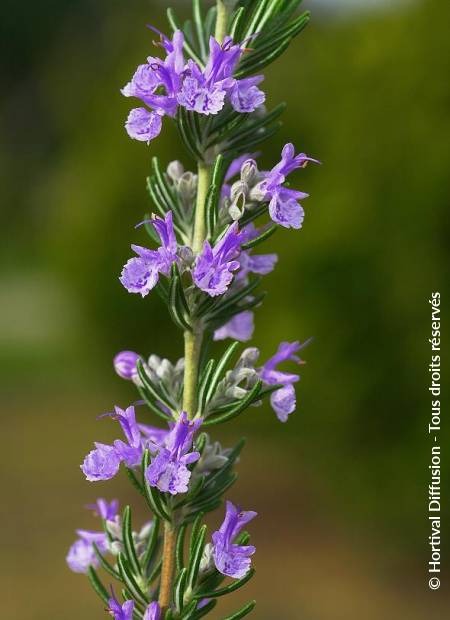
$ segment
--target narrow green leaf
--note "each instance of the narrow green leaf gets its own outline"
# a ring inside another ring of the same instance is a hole
[[[88,569],[87,574],[89,580],[94,590],[107,606],[109,602],[110,595],[99,578],[94,568],[91,565]]]
[[[140,358],[137,362],[136,367],[140,378],[143,384],[145,389],[148,390],[155,400],[163,403],[169,410],[174,411],[175,407],[174,403],[170,402],[164,395],[150,379],[146,373],[143,364],[143,362]]]
[[[231,584],[223,588],[216,590],[204,592],[196,593],[195,598],[199,599],[204,598],[215,598],[223,596],[233,592],[244,586],[253,576],[256,570],[252,569],[243,577],[235,581]]]
[[[198,396],[197,415],[201,416],[204,410],[205,406],[207,402],[207,396],[211,382],[211,378],[213,375],[215,367],[215,360],[209,360],[204,370],[201,378],[199,383]]]
[[[179,616],[179,620],[190,620],[192,619],[192,615],[195,611],[196,610],[197,602],[196,601],[192,601],[184,610],[182,614]]]
[[[197,540],[201,525],[201,522],[204,516],[201,512],[196,515],[196,519],[193,523],[191,531],[189,549],[189,555],[190,557],[193,553]]]
[[[231,295],[224,300],[219,302],[209,314],[208,320],[212,320],[216,319],[219,315],[228,309],[232,307],[237,305],[239,301],[240,301],[246,297],[261,283],[262,279],[260,276],[257,276],[246,286],[239,291]]]
[[[141,574],[141,567],[139,563],[135,547],[132,533],[131,514],[131,510],[130,506],[126,506],[123,513],[122,526],[122,540],[124,547],[125,556],[134,574],[138,576]]]
[[[181,525],[179,529],[177,537],[175,554],[176,564],[176,568],[179,573],[184,567],[184,545],[186,529],[186,525]]]
[[[138,491],[141,494],[145,496],[145,491],[144,489],[137,478],[132,469],[125,467],[125,470],[130,480],[133,485]]]
[[[250,22],[247,28],[243,37],[244,41],[246,39],[256,32],[257,32],[259,20],[260,20],[270,1],[271,0],[261,0],[257,4],[254,12]]]
[[[120,552],[117,560],[119,572],[121,576],[123,582],[128,589],[136,600],[141,601],[145,605],[149,604],[149,599],[142,591],[136,580],[128,563],[125,556]]]
[[[229,29],[230,35],[234,41],[238,41],[241,37],[239,35],[242,26],[244,22],[245,12],[245,7],[239,7],[235,13],[233,14]]]
[[[184,43],[184,47],[189,56],[196,62],[197,62],[202,69],[204,67],[204,63],[200,57],[197,54],[190,43],[185,39]],[[174,12],[172,8],[167,8],[167,16],[169,23],[171,26],[173,31],[178,30],[182,30],[181,25]]]
[[[200,527],[200,529],[196,538],[196,542],[191,554],[190,554],[187,572],[187,583],[189,588],[194,589],[196,582],[199,570],[201,560],[203,553],[207,528],[206,524]]]
[[[149,575],[148,580],[149,584],[153,583],[153,582],[159,575],[161,571],[162,565],[162,559],[161,557]]]
[[[229,362],[240,345],[240,342],[235,341],[228,347],[224,353],[219,361],[215,370],[211,377],[206,393],[205,402],[208,403],[212,398]]]
[[[149,538],[148,542],[147,547],[144,554],[141,559],[141,564],[145,572],[148,572],[148,568],[152,562],[154,554],[158,545],[158,539],[160,520],[158,516],[154,514],[152,528]]]
[[[221,415],[208,417],[203,423],[203,426],[207,426],[215,424],[222,423],[231,419],[237,416],[241,413],[252,403],[258,398],[262,385],[262,381],[259,380],[255,385],[249,392],[246,397],[243,398],[238,405],[228,412]]]
[[[252,601],[245,605],[239,610],[233,614],[225,617],[221,620],[239,620],[249,614],[254,608],[256,604],[256,601],[252,600],[254,601]]]
[[[93,547],[96,555],[99,561],[101,567],[109,574],[116,579],[121,579],[119,574],[110,563],[106,560],[96,544],[97,543],[93,543]]]
[[[176,610],[179,613],[181,613],[184,607],[184,595],[186,586],[187,572],[188,574],[187,568],[182,568],[175,580],[173,588],[173,594]]]
[[[278,228],[278,225],[273,224],[258,236],[249,241],[241,246],[243,250],[251,249],[260,243],[266,240],[274,234]]]
[[[196,610],[196,613],[192,616],[192,620],[199,620],[208,614],[217,604],[217,600],[211,600],[200,609]]]

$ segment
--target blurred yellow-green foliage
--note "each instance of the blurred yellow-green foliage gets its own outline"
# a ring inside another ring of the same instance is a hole
[[[266,244],[281,254],[277,270],[264,280],[269,295],[256,320],[255,343],[267,357],[281,340],[316,338],[304,354],[308,362],[298,387],[299,409],[284,427],[268,409],[257,409],[232,428],[217,431],[226,442],[246,433],[250,441],[234,496],[261,513],[255,528],[258,575],[245,594],[259,597],[255,620],[441,619],[449,615],[448,535],[443,541],[444,570],[440,592],[427,591],[428,527],[426,509],[430,444],[427,429],[430,407],[428,376],[430,317],[428,299],[432,290],[441,290],[445,310],[448,281],[449,60],[449,2],[435,0],[383,4],[366,11],[344,11],[344,2],[304,1],[313,12],[313,22],[267,73],[268,105],[288,101],[282,130],[265,148],[262,160],[267,167],[277,160],[281,146],[288,141],[324,162],[299,173],[294,184],[310,194],[303,231],[281,231]],[[137,64],[152,52],[148,21],[167,31],[163,2],[68,0],[17,3],[5,0],[1,9],[3,52],[0,156],[3,240],[0,249],[0,374],[3,383],[2,586],[1,616],[8,620],[40,620],[102,617],[102,608],[82,577],[69,574],[63,559],[76,527],[93,525],[81,508],[98,493],[139,503],[123,479],[96,489],[84,482],[77,466],[94,439],[112,438],[111,424],[95,421],[95,415],[136,398],[130,386],[113,377],[111,358],[123,348],[175,358],[181,354],[181,339],[165,315],[157,295],[143,300],[122,290],[117,277],[130,252],[129,242],[144,242],[144,233],[133,228],[152,207],[144,189],[152,153],[166,164],[177,157],[189,165],[170,121],[165,122],[164,134],[148,148],[127,138],[122,126],[131,102],[118,93]],[[443,477],[448,492],[448,457]]]

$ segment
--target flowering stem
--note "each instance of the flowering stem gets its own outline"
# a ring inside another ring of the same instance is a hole
[[[163,561],[161,572],[160,585],[159,602],[162,612],[170,605],[171,600],[172,582],[175,560],[176,531],[172,524],[166,521],[164,532],[164,540],[162,557]]]
[[[217,10],[217,15],[215,33],[215,39],[221,44],[227,32],[228,12],[226,4],[223,0],[217,0],[216,6]]]
[[[195,217],[193,243],[193,250],[195,254],[201,253],[205,237],[206,227],[205,216],[206,198],[210,181],[210,166],[202,162],[198,162],[198,184]]]
[[[198,367],[203,336],[203,330],[197,326],[193,326],[192,331],[186,330],[184,335],[185,339],[185,353],[184,357],[185,361],[183,403],[183,410],[187,412],[189,418],[194,417],[196,402],[196,392],[198,372]],[[198,183],[195,216],[193,242],[193,250],[195,254],[199,254],[202,250],[206,232],[205,217],[206,198],[210,180],[211,168],[203,162],[198,162]]]
[[[185,359],[184,380],[183,403],[183,410],[187,412],[189,419],[194,416],[196,404],[196,393],[199,361],[203,336],[203,330],[197,328],[192,331],[185,331]]]

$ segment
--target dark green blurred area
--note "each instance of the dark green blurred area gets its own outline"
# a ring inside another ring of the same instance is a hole
[[[331,13],[311,0],[304,5],[314,11],[311,25],[267,72],[268,106],[287,101],[283,130],[264,148],[263,165],[273,166],[285,141],[324,162],[299,173],[293,184],[310,194],[303,231],[281,231],[265,245],[281,255],[276,271],[264,279],[269,295],[257,315],[254,343],[266,358],[282,340],[316,338],[303,355],[307,361],[298,390],[299,410],[282,426],[268,408],[253,410],[230,429],[216,429],[226,444],[244,433],[250,441],[233,497],[261,513],[255,528],[258,576],[245,594],[259,597],[255,620],[409,619],[445,618],[450,610],[448,535],[444,537],[442,587],[439,592],[428,592],[428,549],[427,492],[431,443],[427,431],[430,410],[429,379],[430,293],[440,289],[446,310],[449,255],[448,179],[450,126],[448,73],[450,4],[432,0],[332,18]],[[145,233],[133,228],[152,207],[144,189],[151,156],[156,153],[164,164],[176,158],[189,165],[174,128],[166,118],[163,135],[148,147],[128,139],[122,126],[132,102],[118,93],[136,67],[152,50],[148,21],[167,31],[163,3],[50,0],[21,4],[8,1],[2,3],[3,77],[0,160],[2,199],[0,374],[3,384],[3,464],[2,539],[6,543],[2,573],[4,619],[22,620],[100,618],[104,612],[82,577],[69,574],[63,559],[75,528],[93,525],[81,508],[98,494],[139,503],[123,479],[95,489],[84,482],[77,466],[93,441],[112,438],[112,425],[94,418],[115,403],[126,405],[137,397],[130,386],[114,377],[111,361],[117,350],[128,349],[178,358],[183,340],[168,320],[157,295],[143,299],[125,293],[117,277],[130,252],[129,243],[145,243]],[[443,496],[448,489],[447,427],[440,437],[443,450]]]

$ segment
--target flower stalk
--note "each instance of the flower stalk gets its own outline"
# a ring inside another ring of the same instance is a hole
[[[71,570],[86,574],[114,620],[198,620],[209,614],[224,595],[232,593],[253,577],[252,558],[255,551],[244,528],[257,514],[226,501],[224,521],[210,536],[203,516],[219,508],[237,477],[235,470],[244,441],[226,449],[209,437],[209,427],[227,422],[267,399],[279,420],[285,423],[296,408],[297,373],[279,369],[280,363],[303,364],[298,353],[308,342],[283,342],[271,358],[259,365],[259,349],[250,346],[237,354],[240,343],[251,339],[254,329],[254,312],[265,295],[257,292],[263,276],[274,270],[278,255],[254,251],[278,229],[301,229],[304,217],[302,202],[308,195],[289,186],[286,178],[294,170],[318,161],[296,150],[290,142],[283,147],[280,160],[269,171],[260,170],[253,154],[257,146],[276,132],[282,104],[268,112],[263,105],[267,96],[259,87],[264,77],[255,73],[279,55],[308,22],[308,14],[292,17],[293,3],[219,0],[205,15],[201,0],[193,0],[193,29],[181,30],[173,11],[167,12],[174,31],[171,39],[156,31],[165,57],[148,57],[122,91],[125,96],[139,98],[146,107],[132,109],[125,126],[130,138],[148,143],[161,132],[165,115],[174,119],[187,152],[197,161],[197,175],[185,170],[180,161],[172,161],[165,170],[155,156],[147,186],[157,214],[143,222],[151,247],[132,244],[134,255],[125,265],[119,279],[128,292],[145,297],[156,287],[174,324],[184,336],[184,356],[175,363],[154,354],[147,356],[124,350],[114,357],[116,374],[133,384],[147,410],[117,407],[106,416],[119,425],[122,435],[111,444],[97,442],[80,467],[89,482],[113,479],[122,467],[152,513],[152,518],[136,531],[129,505],[120,514],[118,502],[99,499],[93,507],[103,524],[103,531],[81,530],[66,559]],[[207,359],[202,344],[227,339],[233,340],[221,355]],[[101,567],[109,580],[117,581],[124,600],[120,601],[97,572]],[[223,620],[242,618],[253,610],[255,602],[251,601]],[[164,427],[149,425],[145,415],[164,421]],[[233,39],[228,33],[228,23],[232,24]],[[245,44],[252,37],[251,50]]]
[[[217,0],[216,5],[217,12],[217,16],[215,32],[215,39],[220,43],[222,43],[227,33],[227,25],[229,17],[229,13],[226,1],[222,0]]]

